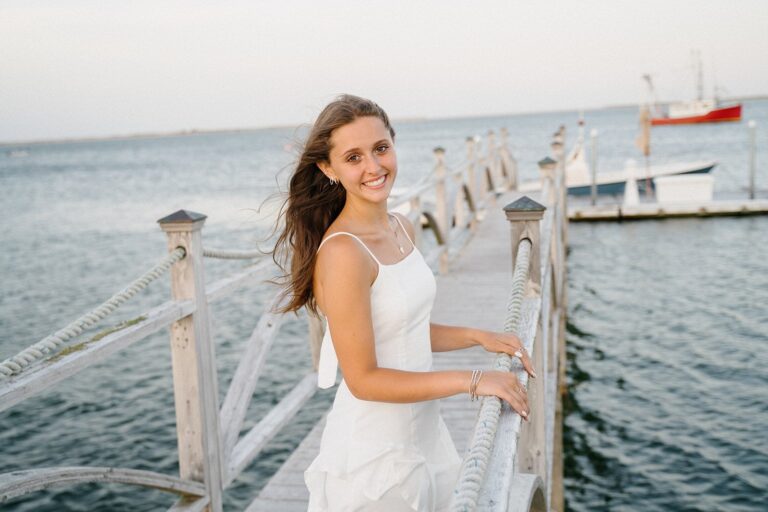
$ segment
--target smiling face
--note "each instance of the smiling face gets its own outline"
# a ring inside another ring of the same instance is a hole
[[[359,117],[352,122],[335,129],[331,136],[330,162],[317,163],[324,174],[339,181],[339,186],[343,186],[347,193],[347,201],[360,201],[377,203],[386,202],[392,188],[397,172],[397,164],[394,143],[388,129],[380,118],[373,116]]]

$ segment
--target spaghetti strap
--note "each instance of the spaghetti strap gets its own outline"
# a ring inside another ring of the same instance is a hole
[[[383,265],[373,253],[360,238],[353,234],[348,232],[341,231],[333,233],[322,240],[318,248],[318,252],[325,242],[334,237],[338,235],[347,235],[353,238],[358,241],[374,260],[379,266]]]
[[[414,248],[416,247],[414,243],[411,239],[408,233],[403,224],[397,215],[393,214],[388,214],[392,216],[395,218],[405,234],[406,237]]]

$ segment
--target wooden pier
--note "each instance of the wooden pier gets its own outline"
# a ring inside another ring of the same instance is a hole
[[[438,275],[436,302],[432,318],[434,322],[516,332],[530,354],[539,377],[529,381],[518,360],[503,354],[489,354],[479,347],[434,355],[434,369],[491,368],[515,372],[529,393],[530,421],[525,422],[495,396],[472,403],[465,394],[442,400],[442,413],[464,462],[451,507],[453,511],[492,510],[502,512],[563,510],[561,395],[565,388],[565,345],[567,212],[565,188],[564,132],[561,128],[551,145],[553,164],[541,169],[542,187],[534,200],[516,193],[517,170],[502,129],[498,142],[491,131],[485,139],[467,138],[467,158],[458,170],[448,167],[443,149],[434,149],[436,164],[430,177],[401,196],[391,199],[389,206],[408,215],[416,228],[415,242]],[[271,311],[269,302],[251,334],[221,405],[218,401],[215,343],[210,332],[209,304],[273,273],[271,261],[261,260],[259,251],[220,251],[204,248],[202,229],[206,216],[181,210],[158,221],[168,237],[168,256],[136,281],[92,311],[11,358],[0,362],[0,412],[30,398],[167,326],[170,332],[180,476],[113,467],[49,467],[0,473],[0,503],[54,486],[76,483],[113,482],[150,487],[175,494],[178,498],[169,510],[177,512],[221,511],[224,492],[316,391],[316,372],[308,372],[251,430],[240,436],[247,410],[269,349],[278,335],[283,316]],[[246,511],[306,511],[308,496],[302,473],[317,452],[324,420],[320,421],[247,507]],[[169,270],[173,299],[146,312],[134,322],[85,341],[76,340],[76,334],[99,321],[144,286]],[[204,283],[204,257],[257,261],[246,269],[214,283]],[[323,332],[322,321],[310,314],[307,335],[315,370]]]
[[[569,211],[569,220],[576,222],[612,221],[633,220],[654,220],[668,218],[735,216],[760,215],[768,214],[768,200],[714,200],[705,202],[651,203],[642,203],[630,206],[619,204],[607,204],[592,206],[570,206]]]

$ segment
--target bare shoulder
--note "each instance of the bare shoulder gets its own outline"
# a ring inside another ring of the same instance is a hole
[[[347,235],[339,235],[327,240],[318,251],[315,263],[313,277],[313,292],[321,311],[327,316],[333,312],[338,305],[361,303],[364,297],[369,296],[371,287],[377,276],[378,268],[373,263],[370,257],[358,241]]]
[[[318,251],[315,266],[315,274],[321,281],[327,278],[333,279],[340,276],[344,276],[350,278],[371,277],[370,282],[374,281],[377,269],[370,256],[359,241],[348,235],[338,235],[327,240]]]
[[[404,215],[397,212],[392,212],[392,214],[396,216],[401,222],[411,240],[413,240],[415,235],[415,230],[413,225],[411,221]]]

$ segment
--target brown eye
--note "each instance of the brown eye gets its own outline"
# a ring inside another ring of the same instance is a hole
[[[383,144],[379,146],[376,149],[377,152],[382,153],[386,152],[389,148],[389,145]]]

